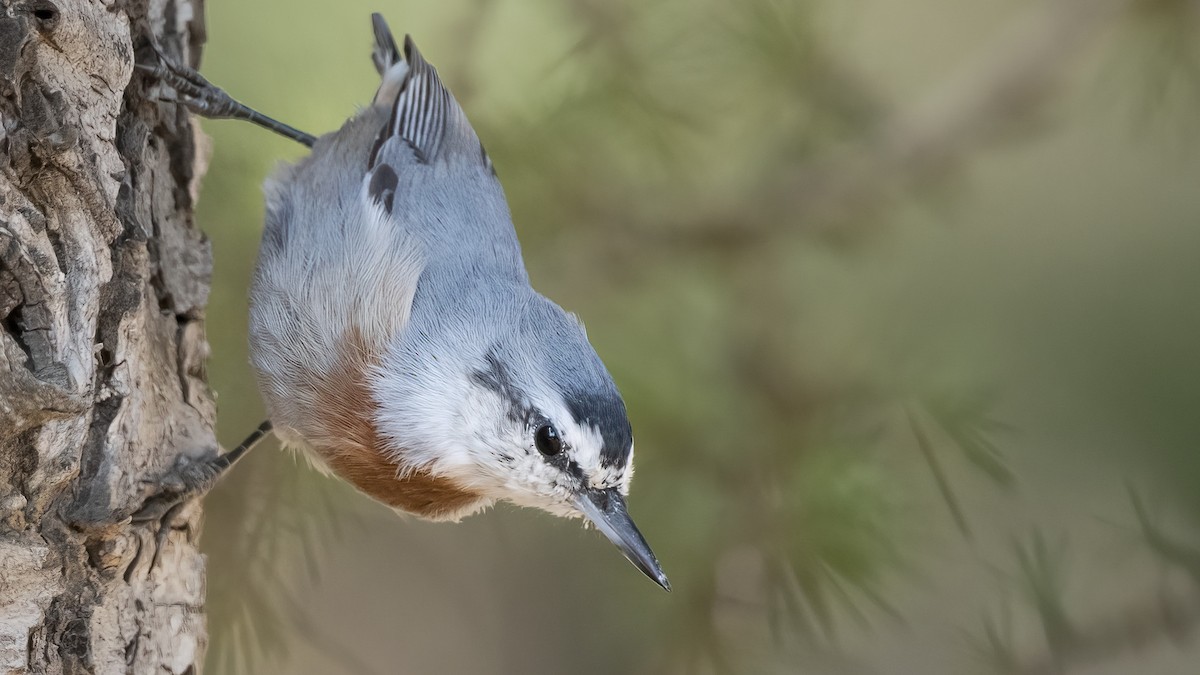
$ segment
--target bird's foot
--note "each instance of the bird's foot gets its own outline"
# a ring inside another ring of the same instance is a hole
[[[219,87],[210,82],[194,69],[175,62],[155,46],[156,61],[152,63],[137,63],[136,68],[154,78],[171,90],[172,96],[158,96],[158,100],[181,104],[195,114],[212,119],[236,119],[250,122],[309,147],[315,143],[315,137],[263,114],[236,100]]]
[[[208,493],[215,485],[229,464],[225,459],[225,455],[219,455],[200,460],[181,458],[171,470],[154,480],[146,480],[142,481],[144,490],[148,495],[139,509],[132,514],[132,522],[143,523],[163,520],[168,513],[194,498],[201,497]]]
[[[150,75],[172,91],[173,96],[160,96],[159,100],[179,103],[197,115],[217,119],[238,118],[243,106],[231,97],[222,89],[211,83],[198,72],[191,68],[173,61],[156,47],[155,52],[158,58],[155,63],[136,63],[137,69]]]

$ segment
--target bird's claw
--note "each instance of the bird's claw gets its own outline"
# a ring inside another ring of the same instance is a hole
[[[216,457],[202,460],[181,459],[174,468],[155,480],[143,480],[142,485],[149,494],[139,509],[132,514],[132,521],[138,523],[160,520],[175,507],[195,497],[203,496],[214,486],[221,472],[215,465]]]
[[[156,63],[136,63],[135,68],[155,79],[173,91],[174,97],[158,96],[158,100],[180,103],[198,115],[211,118],[231,117],[239,106],[226,92],[211,83],[198,72],[171,59],[155,45],[154,50],[158,58]]]

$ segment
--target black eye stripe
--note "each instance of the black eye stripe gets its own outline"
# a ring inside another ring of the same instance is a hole
[[[584,479],[584,472],[577,462],[572,460],[568,464],[566,469],[568,473],[578,480],[583,481]]]

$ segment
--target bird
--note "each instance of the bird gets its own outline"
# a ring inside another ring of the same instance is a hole
[[[407,34],[400,48],[381,14],[371,15],[375,42],[372,58],[381,80],[371,102],[334,131],[316,138],[246,107],[192,70],[163,56],[141,68],[175,90],[176,100],[204,117],[245,119],[311,147],[310,154],[277,170],[265,183],[265,224],[249,297],[249,355],[269,417],[241,446],[192,473],[210,483],[269,432],[309,454],[317,466],[398,512],[434,521],[457,521],[502,501],[592,523],[647,577],[669,592],[669,579],[627,510],[627,498],[633,473],[634,441],[624,400],[578,318],[532,288],[503,189],[491,159],[462,108]]]

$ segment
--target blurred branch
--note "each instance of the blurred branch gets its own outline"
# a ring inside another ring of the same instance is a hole
[[[1128,488],[1135,514],[1147,543],[1153,552],[1162,560],[1180,568],[1190,576],[1194,582],[1200,585],[1200,550],[1170,537],[1159,527],[1153,523],[1140,494],[1130,485]]]
[[[1193,593],[1185,597],[1161,597],[1130,606],[1118,614],[1078,627],[1071,641],[1052,653],[1025,660],[1011,671],[1011,675],[1059,675],[1070,667],[1092,664],[1108,661],[1125,653],[1143,650],[1165,638],[1178,641],[1195,632],[1200,623],[1200,595]]]
[[[1018,552],[1027,580],[1043,579],[1030,587],[1036,589],[1033,598],[1046,628],[1048,653],[1020,661],[1001,671],[1019,675],[1058,675],[1073,667],[1109,661],[1127,652],[1140,651],[1165,638],[1178,642],[1194,633],[1200,625],[1200,594],[1196,591],[1172,595],[1164,593],[1153,599],[1137,603],[1114,615],[1086,624],[1068,624],[1061,598],[1061,566],[1048,551],[1041,535],[1037,533],[1030,549],[1018,546]],[[1151,549],[1165,561],[1178,566],[1199,583],[1200,550],[1169,537],[1152,521],[1140,495],[1130,486],[1130,494],[1136,516]]]
[[[892,192],[934,180],[976,149],[1013,131],[1020,123],[1028,121],[1060,92],[1054,85],[1063,72],[1105,27],[1139,0],[1059,0],[1048,4],[1041,3],[1014,24],[984,58],[966,67],[923,104],[910,111],[899,113],[869,140],[830,159],[783,172],[760,189],[758,194],[700,221],[688,220],[667,227],[666,238],[693,245],[749,245],[762,242],[784,224],[802,224],[807,230],[827,234],[832,228],[864,217],[885,204]],[[754,203],[764,216],[749,222],[745,219],[743,203]]]
[[[1065,543],[1052,549],[1041,530],[1035,530],[1028,546],[1016,541],[1015,550],[1025,591],[1041,622],[1044,634],[1052,659],[1056,662],[1066,661],[1064,656],[1078,641],[1078,635],[1066,610],[1065,596],[1067,575],[1064,557]]]
[[[971,539],[971,531],[966,518],[965,513],[953,489],[949,479],[929,439],[911,406],[906,405],[905,409],[909,423],[918,447],[935,480],[935,484],[948,508],[959,531],[967,540]]]
[[[1011,489],[1017,478],[1006,463],[1003,454],[989,436],[993,432],[1011,429],[1008,425],[991,418],[992,396],[961,392],[953,396],[942,396],[920,401],[920,408],[931,422],[933,427],[952,442],[971,466],[983,472],[1000,487]],[[943,464],[915,403],[906,403],[904,408],[909,425],[918,448],[934,479],[937,488],[947,506],[958,529],[965,539],[971,540],[972,533],[962,505],[956,494]]]
[[[966,637],[969,647],[985,661],[995,667],[996,672],[1007,673],[1016,671],[1020,663],[1014,647],[1014,638],[1013,619],[1010,606],[1005,603],[999,617],[985,615],[983,619],[983,637],[976,637],[968,633]]]
[[[310,619],[297,610],[287,576],[272,572],[279,560],[295,561],[304,587],[319,585],[319,568],[325,552],[336,548],[346,527],[363,527],[361,516],[338,505],[332,495],[342,488],[280,452],[270,463],[257,463],[258,471],[270,472],[267,476],[250,477],[242,475],[233,480],[245,480],[255,485],[255,490],[237,489],[225,493],[238,502],[232,508],[246,525],[237,536],[226,537],[224,543],[232,549],[222,556],[239,561],[237,574],[218,574],[210,578],[210,596],[228,604],[227,618],[214,624],[213,661],[222,665],[218,672],[259,672],[283,658],[298,639],[318,646],[329,658],[348,668],[347,672],[372,673],[355,660],[351,651],[331,638],[321,639],[313,632]]]

